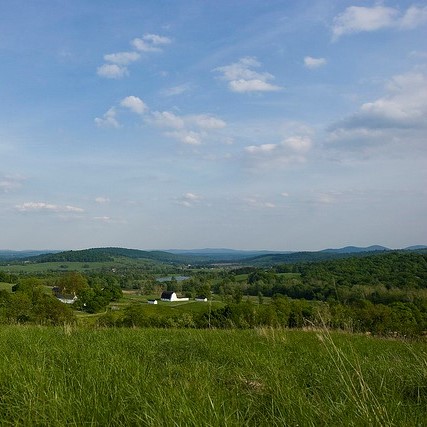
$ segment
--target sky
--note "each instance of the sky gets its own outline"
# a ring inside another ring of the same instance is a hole
[[[78,249],[109,246],[148,249],[232,248],[236,249],[305,250],[379,244],[396,249],[427,242],[427,1],[299,0],[120,0],[13,0],[0,0],[0,249]]]

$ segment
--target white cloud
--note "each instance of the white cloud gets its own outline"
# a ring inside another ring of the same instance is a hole
[[[311,69],[315,69],[320,67],[326,65],[327,62],[325,58],[315,58],[308,56],[307,55],[304,59],[304,63],[305,67]]]
[[[302,153],[308,152],[310,150],[312,146],[312,142],[310,138],[306,136],[294,136],[288,138],[284,140],[281,144],[283,147],[289,147],[292,151]]]
[[[128,109],[137,114],[144,114],[148,109],[148,108],[144,102],[138,97],[134,96],[129,96],[125,98],[120,102],[120,105]]]
[[[141,56],[139,53],[135,52],[120,52],[116,53],[108,54],[104,55],[104,59],[105,61],[114,63],[122,66],[127,65],[138,60]]]
[[[203,136],[202,134],[194,131],[188,130],[176,130],[178,131],[168,132],[165,134],[168,136],[174,138],[181,142],[185,144],[192,145],[201,145]]]
[[[160,46],[172,43],[170,38],[154,34],[146,34],[141,38],[136,38],[131,41],[131,45],[138,51],[128,51],[105,54],[103,59],[107,62],[97,68],[97,74],[101,77],[113,79],[120,79],[130,74],[126,66],[141,59],[141,54],[138,52],[157,52],[162,50]]]
[[[370,32],[380,30],[386,28],[396,28],[406,30],[415,28],[427,22],[427,7],[410,6],[402,16],[399,10],[394,8],[379,5],[373,7],[351,6],[346,9],[343,13],[334,18],[333,29],[333,37],[335,40],[344,35],[352,34],[362,32]]]
[[[184,121],[190,124],[192,124],[202,129],[220,129],[225,127],[226,123],[222,120],[212,116],[208,115],[200,114],[202,115],[192,115],[184,117]]]
[[[274,144],[272,143],[258,145],[254,145],[245,147],[245,151],[249,157],[248,158],[258,166],[267,167],[287,164],[302,163],[306,161],[306,155],[310,150],[312,146],[312,140],[307,136],[295,136],[284,139],[281,143]]]
[[[408,8],[408,9],[403,16],[400,21],[400,27],[403,29],[413,29],[426,23],[427,21],[427,6],[424,7],[412,6]]]
[[[165,133],[166,136],[176,139],[184,144],[193,145],[198,145],[202,144],[204,139],[209,137],[210,133],[221,129],[225,127],[226,123],[222,120],[211,115],[206,114],[179,116],[171,112],[166,111],[160,112],[155,111],[148,120],[157,126],[165,128],[174,129]]]
[[[103,116],[102,118],[96,118],[94,119],[95,123],[98,127],[109,128],[117,128],[121,127],[116,117],[117,113],[115,107],[111,107]]]
[[[171,39],[165,36],[162,36],[154,34],[145,34],[143,37],[143,39],[150,42],[154,45],[162,45],[169,44],[171,43]]]
[[[160,48],[155,46],[148,42],[147,42],[140,38],[137,38],[133,39],[132,44],[136,49],[142,52],[158,52],[162,50]]]
[[[115,64],[103,64],[102,66],[98,67],[97,72],[98,75],[102,77],[114,79],[119,79],[127,75],[128,75],[128,71],[126,67]]]
[[[258,79],[246,80],[241,79],[239,80],[229,81],[229,87],[231,91],[240,93],[261,91],[264,92],[272,91],[276,91],[281,89],[280,87]]]
[[[152,113],[152,122],[156,125],[160,127],[172,128],[176,129],[180,129],[184,128],[184,120],[180,117],[170,112],[166,111],[160,112],[156,111]]]
[[[147,52],[158,52],[162,49],[158,46],[166,45],[171,43],[171,39],[167,37],[154,34],[147,34],[140,38],[136,38],[132,40],[132,44],[138,51]]]
[[[243,57],[238,62],[228,65],[215,68],[214,71],[221,73],[224,80],[228,81],[229,89],[234,92],[244,93],[245,92],[255,92],[276,91],[281,89],[281,87],[269,83],[269,80],[275,79],[273,75],[267,72],[259,72],[254,70],[254,68],[258,68],[262,65],[255,57]]]
[[[395,76],[385,85],[385,95],[373,101],[362,104],[357,112],[332,125],[329,129],[328,143],[330,142],[329,148],[337,150],[340,156],[347,153],[362,155],[364,159],[380,155],[384,157],[397,156],[401,157],[409,155],[425,155],[425,142],[427,138],[427,123],[425,119],[427,115],[427,76],[419,72],[410,72]]]
[[[46,211],[44,212],[63,213],[83,213],[85,209],[68,205],[63,206],[52,204],[41,202],[27,202],[16,206],[16,209],[22,212],[39,212]]]
[[[362,104],[358,112],[334,126],[333,129],[342,128],[346,129],[355,128],[375,129],[423,127],[426,125],[425,117],[427,116],[427,76],[420,72],[411,72],[395,76],[386,84],[386,95],[372,102]]]

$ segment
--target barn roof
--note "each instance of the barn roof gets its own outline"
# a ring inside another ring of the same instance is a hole
[[[163,291],[161,295],[161,298],[170,299],[175,292],[173,291]]]

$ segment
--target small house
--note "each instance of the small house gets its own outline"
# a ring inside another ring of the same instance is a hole
[[[158,301],[154,299],[151,299],[147,301],[149,305],[150,304],[157,305],[158,303]]]
[[[58,287],[53,287],[52,290],[53,293],[56,298],[61,302],[65,304],[73,304],[78,298],[75,293],[73,294],[62,294],[60,288]]]
[[[206,302],[208,301],[207,297],[203,296],[197,296],[195,299],[195,301],[202,302]]]

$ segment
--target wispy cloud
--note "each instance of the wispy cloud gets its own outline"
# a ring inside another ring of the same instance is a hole
[[[186,84],[183,84],[172,87],[165,89],[161,92],[162,95],[168,97],[177,96],[182,94],[191,90],[192,86],[188,83],[184,83]]]
[[[334,18],[332,29],[333,33],[333,39],[337,40],[340,36],[363,32],[370,32],[388,28],[394,28],[404,30],[413,29],[427,22],[427,6],[410,6],[403,14],[397,9],[380,5],[372,7],[354,6],[348,7],[344,12]]]
[[[253,208],[262,209],[272,209],[276,208],[276,204],[269,201],[262,200],[257,196],[250,196],[252,197],[247,197],[243,199],[243,203],[244,202],[246,206]]]
[[[304,64],[306,68],[310,69],[314,69],[319,68],[325,65],[326,65],[327,62],[325,58],[315,58],[310,56],[306,56],[304,59]]]
[[[108,62],[109,62],[123,66],[127,65],[140,59],[141,55],[137,52],[120,52],[116,53],[108,54],[104,55],[104,60]]]
[[[95,198],[95,202],[99,204],[105,204],[110,202],[110,199],[108,197],[100,196]]]
[[[177,203],[183,206],[188,207],[192,207],[202,199],[202,197],[196,194],[191,192],[188,192],[177,198]]]
[[[58,205],[42,202],[26,202],[22,204],[15,206],[18,211],[23,212],[42,212],[63,213],[82,213],[85,211],[82,208],[69,205]]]
[[[251,92],[268,92],[281,90],[282,88],[269,82],[274,79],[273,75],[267,72],[258,72],[253,69],[261,67],[261,63],[254,57],[245,57],[236,62],[228,65],[215,68],[214,71],[218,72],[222,74],[221,78],[228,81],[228,86],[231,91],[240,93]]]

